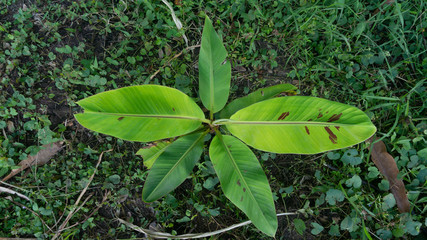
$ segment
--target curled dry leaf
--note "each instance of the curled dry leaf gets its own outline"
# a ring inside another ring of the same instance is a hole
[[[385,144],[381,141],[374,143],[374,145],[371,154],[372,159],[376,166],[384,177],[388,180],[390,185],[390,189],[395,199],[398,208],[401,213],[410,211],[410,204],[406,194],[405,186],[402,180],[398,179],[398,175],[399,171],[397,167],[396,163],[394,159],[387,151]]]
[[[43,145],[43,147],[35,156],[31,156],[31,155],[26,159],[20,162],[18,165],[21,166],[19,169],[16,169],[12,170],[10,174],[5,177],[2,181],[6,181],[11,178],[17,174],[30,167],[35,165],[40,166],[46,164],[56,153],[60,151],[64,142],[63,141],[60,141],[50,144]]]

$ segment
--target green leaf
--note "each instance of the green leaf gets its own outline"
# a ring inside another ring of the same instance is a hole
[[[175,89],[163,86],[153,85],[144,85],[140,86],[133,86],[105,92],[89,97],[77,102],[85,111],[75,116],[79,123],[85,127],[98,132],[131,141],[137,141],[146,142],[178,136],[194,131],[199,127],[204,119],[204,113],[190,97]]]
[[[346,216],[343,220],[340,225],[341,230],[348,230],[349,232],[353,232],[357,230],[359,228],[357,224],[361,221],[357,218],[353,218],[350,216]]]
[[[373,167],[369,167],[368,170],[368,176],[367,174],[368,179],[372,179],[377,177],[379,174],[380,173],[378,169],[377,168],[372,166]]]
[[[313,226],[313,230],[312,228],[311,232],[313,235],[317,235],[324,230],[324,227],[318,224],[319,223],[312,222],[311,225]]]
[[[239,110],[249,106],[255,103],[275,97],[281,93],[286,92],[290,92],[297,89],[296,87],[290,84],[280,84],[273,86],[259,89],[252,93],[248,95],[234,100],[227,105],[220,113],[220,118],[230,118],[231,115],[235,113]]]
[[[362,182],[361,178],[357,175],[354,175],[352,178],[348,179],[345,183],[347,186],[348,187],[360,188],[362,183]]]
[[[203,139],[206,133],[195,133],[180,138],[167,147],[154,163],[145,182],[143,190],[143,200],[147,202],[152,202],[165,195],[180,185],[192,171],[196,163],[200,158],[203,151]]]
[[[325,199],[330,205],[334,205],[337,203],[335,202],[340,202],[344,200],[345,197],[341,190],[335,189],[329,189],[326,193],[326,195]]]
[[[156,160],[166,149],[172,142],[168,141],[160,141],[146,148],[142,148],[135,154],[142,156],[143,160],[143,164],[149,169],[150,169]]]
[[[210,177],[203,183],[203,187],[211,191],[212,190],[213,190],[215,186],[219,181],[220,180],[216,177],[212,178],[214,177]]]
[[[389,191],[390,189],[389,181],[385,179],[382,179],[380,183],[378,183],[378,188],[383,191]]]
[[[422,224],[422,223],[415,221],[411,220],[407,222],[406,221],[405,227],[410,235],[415,236],[419,235]]]
[[[220,181],[221,187],[227,198],[234,204],[244,212],[258,229],[270,236],[274,236],[277,229],[277,218],[275,212],[275,208],[272,193],[267,178],[256,157],[248,147],[236,138],[231,136],[223,136],[219,134],[215,136],[210,145],[209,154],[214,167]]]
[[[392,193],[390,193],[383,198],[384,202],[382,205],[382,209],[383,211],[387,211],[388,209],[392,208],[396,205],[396,201]]]
[[[227,52],[221,40],[215,31],[209,18],[206,17],[203,31],[199,57],[199,94],[204,106],[213,113],[220,111],[225,105],[228,99],[230,86],[231,74],[231,65],[229,61],[226,61]]]
[[[176,220],[176,222],[180,223],[185,222],[189,222],[191,219],[189,217],[185,216],[184,217]]]
[[[391,239],[393,236],[391,231],[387,229],[378,229],[376,232],[376,233],[381,239],[386,240]]]
[[[303,220],[302,220],[298,218],[297,218],[293,220],[294,225],[297,232],[302,236],[305,230],[306,230],[306,226]]]
[[[231,121],[224,121],[216,123],[218,124],[224,124],[230,132],[252,147],[265,151],[280,153],[288,153],[311,154],[348,147],[361,142],[369,138],[375,133],[376,129],[367,115],[357,108],[347,105],[319,98],[299,96],[283,97],[271,99],[254,104],[239,111],[231,116]]]
[[[355,149],[348,149],[343,155],[341,159],[344,163],[349,164],[353,166],[360,165],[358,164],[362,163],[362,159],[361,158],[356,155],[358,155],[358,151]]]
[[[397,238],[399,238],[403,236],[406,232],[406,230],[405,229],[400,227],[397,227],[393,229],[392,232],[393,236]]]
[[[116,174],[114,175],[112,175],[108,178],[111,183],[115,184],[119,184],[120,182],[120,176]]]
[[[340,236],[339,227],[339,226],[334,224],[334,225],[331,226],[329,231],[328,232],[329,235],[334,236]]]

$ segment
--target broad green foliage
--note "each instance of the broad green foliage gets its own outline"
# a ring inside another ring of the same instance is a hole
[[[281,84],[273,86],[256,90],[255,92],[251,93],[246,96],[236,99],[229,103],[220,113],[220,118],[230,118],[232,114],[243,108],[247,107],[255,103],[272,98],[282,93],[286,93],[291,92],[297,89],[296,87],[290,84]]]
[[[365,140],[374,134],[376,130],[366,115],[355,107],[322,99],[310,97],[276,97],[282,93],[295,91],[295,87],[289,84],[283,84],[265,88],[233,101],[226,106],[230,87],[231,73],[230,64],[226,59],[227,53],[210,20],[206,17],[199,58],[199,94],[203,104],[209,111],[209,117],[205,117],[204,113],[189,96],[177,90],[163,86],[149,85],[128,87],[101,93],[77,102],[84,109],[84,113],[76,114],[76,119],[84,126],[90,129],[127,140],[147,142],[177,137],[174,141],[157,142],[151,147],[137,152],[144,157],[144,163],[150,170],[143,189],[143,199],[149,203],[164,196],[182,183],[189,175],[202,154],[205,137],[209,131],[217,134],[210,143],[209,155],[225,196],[248,216],[256,227],[267,235],[274,237],[278,226],[272,193],[266,176],[255,155],[245,143],[257,149],[275,153],[317,153],[350,146]],[[341,201],[345,198],[340,191],[327,193],[327,200],[331,205]],[[220,114],[224,119],[214,120],[213,115],[225,108]],[[320,225],[316,226],[315,235],[323,230]],[[236,137],[226,135],[227,130]],[[180,221],[189,221],[188,217]]]
[[[139,150],[136,154],[141,155],[144,160],[143,164],[149,169],[150,169],[156,160],[166,149],[171,143],[172,142],[165,141],[161,141],[159,142],[154,144],[154,145],[147,148],[143,148]]]
[[[369,118],[360,109],[343,104],[322,99],[310,97],[294,96],[296,97],[286,97],[276,98],[257,103],[241,110],[230,117],[234,121],[226,122],[227,128],[230,132],[245,142],[253,147],[261,150],[279,153],[297,153],[310,154],[342,148],[354,145],[368,138],[374,134],[377,129],[372,124]]]
[[[209,18],[206,18],[202,38],[202,40],[199,57],[199,92],[203,105],[209,110],[214,113],[220,111],[225,105],[228,99],[231,76],[231,65],[229,61],[226,61],[227,52],[219,37],[215,31]]]
[[[246,213],[256,227],[271,236],[274,236],[277,226],[274,204],[268,180],[259,163],[256,157],[246,145],[232,136],[224,136],[217,134],[212,141],[209,150],[210,157],[221,184],[221,186],[227,198],[243,211]]]
[[[199,159],[203,151],[203,139],[206,133],[197,133],[182,137],[174,142],[164,150],[164,151],[157,159],[153,165],[145,183],[143,191],[143,199],[148,202],[156,200],[174,189],[182,183],[190,173]]]
[[[79,101],[78,103],[86,112],[74,115],[80,124],[95,131],[127,140],[146,142],[182,135],[196,130],[201,124],[201,119],[205,119],[202,111],[190,97],[175,89],[167,87],[154,85],[128,87],[101,93]]]

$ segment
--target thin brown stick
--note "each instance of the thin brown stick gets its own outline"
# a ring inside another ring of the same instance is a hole
[[[237,224],[235,224],[226,228],[211,232],[202,233],[177,235],[172,235],[168,233],[158,232],[147,229],[142,228],[128,222],[122,219],[118,218],[117,218],[119,222],[134,230],[144,234],[148,237],[162,239],[193,239],[213,236],[219,234],[229,231],[233,229],[241,227],[249,224],[253,222],[250,220]],[[292,212],[290,213],[282,213],[276,215],[278,216],[295,215],[299,214],[296,212]]]
[[[108,196],[111,194],[111,191],[108,191],[104,196],[101,202],[96,208],[95,210],[91,212],[88,216],[86,216],[84,220],[80,222],[78,222],[68,227],[63,229],[64,230],[70,229],[76,226],[84,223],[85,222],[94,214],[101,208],[103,203],[107,200]]]
[[[75,204],[74,203],[74,207],[67,216],[63,223],[60,226],[56,233],[52,239],[53,240],[57,239],[58,237],[64,229],[66,225],[74,214],[83,206],[78,207],[80,208],[77,208],[80,201],[83,196],[86,192],[95,175],[97,171],[97,169],[102,159],[102,157],[105,152],[109,152],[113,150],[111,149],[106,151],[105,151],[100,154],[98,161],[95,168],[94,172],[90,178],[86,186],[81,193],[78,198]],[[89,199],[87,197],[86,199],[82,205]]]

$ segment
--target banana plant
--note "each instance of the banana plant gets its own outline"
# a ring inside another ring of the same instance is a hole
[[[126,140],[141,142],[153,142],[136,153],[143,156],[145,166],[150,169],[144,185],[142,197],[145,202],[152,202],[166,195],[177,187],[188,177],[204,151],[204,146],[209,145],[209,156],[218,177],[225,196],[245,214],[259,230],[270,236],[274,236],[278,225],[272,192],[265,174],[256,156],[250,147],[263,151],[285,154],[313,154],[348,147],[359,143],[369,138],[376,132],[376,128],[364,112],[355,107],[319,98],[300,96],[282,96],[295,90],[294,85],[282,84],[257,90],[249,95],[232,101],[227,105],[231,76],[231,63],[226,59],[227,52],[219,36],[215,31],[210,19],[206,17],[203,31],[199,57],[199,93],[202,105],[209,111],[206,115],[193,99],[178,90],[164,86],[154,85],[130,86],[100,93],[77,102],[85,111],[74,115],[79,123],[88,129]],[[208,134],[215,134],[209,144]],[[217,115],[221,119],[213,119]]]

